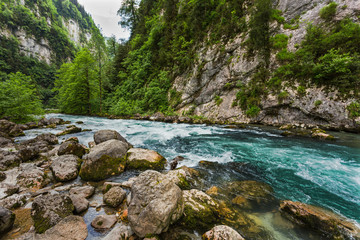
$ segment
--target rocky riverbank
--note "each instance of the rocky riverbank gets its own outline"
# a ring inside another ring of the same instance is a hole
[[[180,167],[176,169],[176,162],[181,160],[181,156],[170,162],[157,152],[149,149],[136,148],[117,132],[113,130],[99,130],[94,135],[94,142],[89,143],[90,148],[80,144],[76,137],[71,137],[60,143],[58,137],[71,133],[80,133],[83,129],[72,125],[57,135],[48,133],[20,143],[15,143],[11,137],[27,127],[45,127],[66,123],[60,119],[43,119],[38,124],[30,123],[22,126],[1,119],[0,180],[0,231],[5,239],[86,239],[91,231],[99,231],[105,239],[275,239],[254,212],[262,213],[268,212],[279,218],[278,224],[285,228],[301,230],[306,233],[304,239],[360,239],[360,229],[352,222],[336,214],[317,207],[297,202],[276,200],[272,187],[264,183],[250,180],[240,181],[227,180],[220,164],[202,161],[197,168]],[[232,163],[230,168],[240,172],[245,167],[242,163]],[[215,176],[215,172],[223,178],[214,185],[210,185],[209,179]],[[87,225],[89,207],[99,212],[91,217],[91,225]],[[124,181],[113,181],[114,176],[128,175]]]

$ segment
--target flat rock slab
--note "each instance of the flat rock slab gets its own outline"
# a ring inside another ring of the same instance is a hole
[[[95,192],[95,187],[91,186],[82,186],[80,187],[74,187],[70,189],[69,193],[72,194],[76,195],[80,195],[86,198],[88,198],[92,196]]]
[[[91,223],[91,226],[98,230],[104,230],[109,229],[113,227],[117,221],[117,219],[115,215],[99,215],[98,217],[97,215]]]
[[[160,170],[164,169],[166,163],[166,159],[158,153],[155,151],[146,149],[138,148],[132,148],[128,151],[127,156],[127,167],[131,169],[136,169],[145,170],[149,169]]]
[[[52,163],[50,167],[53,173],[56,180],[59,181],[64,182],[69,181],[75,179],[78,175],[79,164],[80,160],[78,156],[67,154],[69,155],[63,155],[52,158]]]

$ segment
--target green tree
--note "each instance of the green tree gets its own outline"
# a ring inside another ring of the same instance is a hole
[[[77,114],[90,114],[95,112],[99,109],[97,103],[99,90],[98,79],[98,75],[94,59],[89,50],[85,48],[79,51],[74,60],[73,63],[67,63],[63,64],[58,72],[58,77],[55,82],[55,86],[54,90],[58,92],[57,99],[61,110],[66,113]]]
[[[31,78],[21,73],[17,72],[16,74],[13,73],[8,75],[8,78],[4,81],[0,82],[0,118],[5,117],[9,117],[12,121],[19,122],[23,122],[30,121],[34,119],[34,115],[38,115],[43,114],[42,104],[39,97],[34,83]]]

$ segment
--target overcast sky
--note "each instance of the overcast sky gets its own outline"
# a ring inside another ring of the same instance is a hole
[[[90,13],[97,26],[99,24],[102,29],[103,35],[110,37],[111,35],[115,35],[117,39],[121,38],[125,38],[125,39],[129,38],[129,31],[121,28],[118,24],[121,18],[117,15],[117,11],[120,7],[122,0],[78,0],[79,3],[84,6],[85,10]]]

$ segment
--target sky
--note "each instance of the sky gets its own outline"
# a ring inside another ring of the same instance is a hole
[[[117,12],[120,7],[122,0],[78,0],[79,3],[84,6],[85,10],[91,15],[94,20],[96,25],[100,25],[102,32],[103,36],[109,37],[115,35],[117,39],[123,38],[128,39],[130,34],[128,30],[122,28],[118,24],[120,18],[117,14]]]

